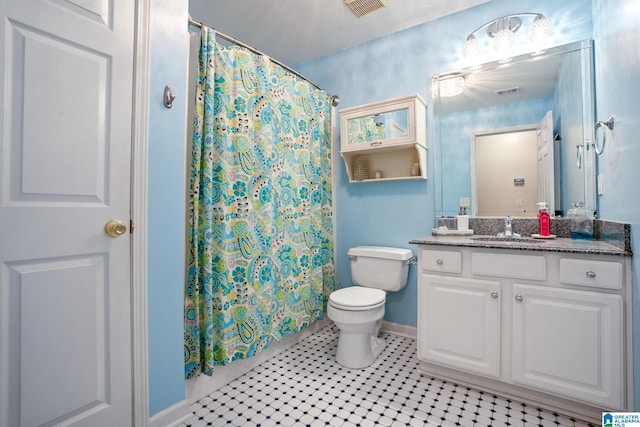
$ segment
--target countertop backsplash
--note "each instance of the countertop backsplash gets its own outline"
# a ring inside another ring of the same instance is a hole
[[[628,253],[632,253],[631,244],[631,239],[630,224],[620,222],[598,219],[594,221],[594,240],[600,240],[617,247]],[[505,217],[493,218],[469,217],[469,228],[473,230],[473,235],[486,235],[491,236],[503,232],[505,228]],[[539,226],[537,218],[524,218],[512,217],[512,231],[524,237],[528,237],[539,232]],[[552,219],[551,224],[551,234],[555,235],[559,238],[571,238],[571,220],[562,218],[563,219]],[[437,218],[437,227],[444,226],[451,230],[455,230],[457,226],[455,217],[453,218]]]

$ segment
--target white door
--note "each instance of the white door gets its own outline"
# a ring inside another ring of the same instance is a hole
[[[133,58],[134,0],[0,0],[0,99],[3,105],[0,130],[0,426],[72,425],[77,426],[131,426],[131,299],[129,218],[130,214],[130,172]],[[119,220],[128,226],[124,235],[110,238],[103,228],[109,220]]]
[[[548,202],[549,212],[553,216],[555,209],[555,177],[553,135],[553,121],[552,112],[548,111],[539,124],[537,131],[538,146],[537,151],[537,156],[538,196],[538,202]]]
[[[609,410],[623,409],[624,381],[622,365],[623,357],[623,312],[622,297],[618,295],[515,284],[513,288],[513,327],[512,378],[515,382],[559,395],[587,402]]]
[[[537,164],[536,159],[537,135],[536,126],[523,126],[515,128],[507,128],[475,135],[473,139],[472,150],[472,182],[473,214],[480,216],[531,216],[536,212],[537,192]]]
[[[419,310],[418,329],[418,358],[422,360],[492,377],[498,377],[500,373],[500,282],[433,275],[421,274],[418,299],[418,305],[424,309]]]

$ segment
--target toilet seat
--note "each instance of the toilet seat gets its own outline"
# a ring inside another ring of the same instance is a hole
[[[386,293],[382,290],[357,286],[350,287],[337,290],[331,293],[329,299],[329,304],[333,307],[337,309],[349,311],[362,311],[374,309],[384,305],[386,297]]]

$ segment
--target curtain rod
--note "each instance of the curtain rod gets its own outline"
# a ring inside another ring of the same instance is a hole
[[[306,81],[318,89],[323,90],[320,86],[308,78],[288,66],[256,49],[232,37],[218,31],[214,29],[216,36],[249,50],[259,55],[268,57],[272,61],[291,73]],[[189,15],[188,22],[189,25],[201,29],[204,27],[210,28],[201,22],[195,21]],[[332,105],[336,107],[339,103],[339,97],[335,95],[332,95]]]

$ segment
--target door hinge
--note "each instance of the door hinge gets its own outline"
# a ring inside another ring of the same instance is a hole
[[[132,234],[134,232],[135,224],[132,219],[131,221],[130,219],[130,234]]]

